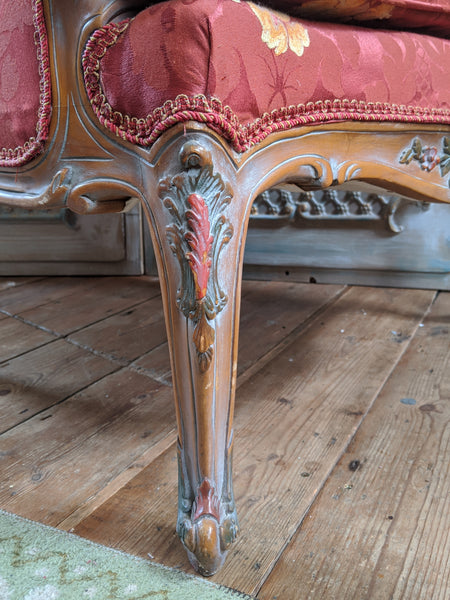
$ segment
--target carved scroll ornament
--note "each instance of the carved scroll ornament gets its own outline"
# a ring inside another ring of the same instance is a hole
[[[214,328],[210,323],[225,306],[228,299],[220,284],[219,275],[219,261],[221,252],[233,235],[233,227],[223,213],[231,200],[232,194],[220,175],[213,171],[208,153],[191,144],[186,144],[181,153],[181,159],[184,169],[180,174],[162,180],[159,185],[159,196],[173,218],[173,223],[167,227],[167,237],[170,246],[179,263],[181,272],[181,282],[178,290],[177,304],[182,313],[195,324],[193,339],[197,352],[199,368],[201,372],[207,371],[212,361],[215,336]]]
[[[34,210],[56,208],[64,206],[71,186],[71,177],[72,173],[70,168],[63,168],[56,173],[49,184],[38,194],[25,192],[19,189],[18,190],[0,189],[0,205],[8,205],[27,210]]]

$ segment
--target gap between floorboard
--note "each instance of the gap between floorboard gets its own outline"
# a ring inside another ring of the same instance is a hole
[[[142,470],[173,445],[176,444],[177,432],[175,428],[163,438],[144,452],[141,456],[134,460],[117,476],[106,484],[103,489],[88,499],[72,513],[56,525],[57,528],[72,532],[76,526],[136,476],[137,472]]]
[[[132,479],[136,476],[138,467],[141,471],[173,445],[176,445],[177,437],[177,431],[173,431],[142,454],[139,458],[135,460],[97,494],[90,498],[70,515],[58,523],[57,527],[66,530],[72,530]],[[304,321],[287,334],[279,343],[239,375],[236,385],[237,389],[242,385],[252,376],[263,369],[266,364],[285,349],[295,338],[303,334],[316,320],[320,318],[321,314],[348,291],[348,287],[346,286],[339,290],[313,313],[307,317]],[[132,363],[129,368],[154,380],[156,377],[151,377],[141,368],[133,368]],[[103,353],[94,351],[95,354],[103,355]],[[160,382],[166,386],[166,382]]]
[[[307,331],[332,304],[336,302],[349,291],[350,286],[346,286],[336,291],[335,294],[318,307],[318,309],[309,315],[297,326],[292,330],[265,354],[260,357],[256,362],[252,364],[238,376],[236,388],[238,388],[248,380],[259,372],[286,348],[298,337]]]
[[[328,470],[310,503],[295,529],[291,533],[270,566],[264,574],[258,586],[251,592],[256,598],[283,554],[291,543],[292,539],[296,536],[310,513],[322,491],[338,465],[352,443],[368,414],[372,409],[387,383],[390,379],[403,357],[410,347],[422,323],[430,313],[439,293],[440,292],[436,292],[429,305],[423,314],[421,319],[414,328],[411,336],[406,340],[408,344],[402,344],[402,352],[397,357],[390,370],[385,376],[378,389],[374,395],[372,401],[367,407],[360,420],[355,427],[352,435],[348,438],[347,443]]]

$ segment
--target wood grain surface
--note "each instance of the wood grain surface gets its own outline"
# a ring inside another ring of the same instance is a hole
[[[241,323],[240,366],[235,417],[234,481],[241,533],[222,570],[212,579],[265,600],[345,599],[446,599],[449,587],[449,433],[448,429],[450,294],[431,291],[325,286],[276,282],[244,282]],[[18,345],[11,359],[6,351],[0,363],[0,508],[71,531],[83,537],[192,572],[175,530],[177,486],[176,428],[165,338],[161,332],[161,300],[157,286],[147,278],[64,279],[29,279],[12,286],[0,279],[0,345],[14,348],[14,326],[30,332],[28,336],[17,335]],[[75,303],[73,293],[86,294],[102,312]],[[66,309],[67,328],[59,315],[52,320],[50,306],[61,316]]]

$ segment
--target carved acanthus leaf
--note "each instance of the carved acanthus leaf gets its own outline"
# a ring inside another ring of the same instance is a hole
[[[208,369],[212,361],[214,340],[214,329],[210,323],[225,306],[227,302],[227,296],[221,286],[219,276],[220,256],[223,249],[229,242],[233,234],[233,229],[223,212],[231,201],[231,192],[218,173],[214,173],[209,161],[202,159],[201,149],[196,148],[191,157],[188,150],[181,152],[181,160],[184,170],[178,174],[160,181],[159,196],[172,218],[172,222],[166,229],[168,242],[180,265],[181,280],[177,296],[177,305],[184,315],[195,323],[193,339],[197,352],[199,367],[202,373]]]
[[[197,300],[201,300],[206,296],[211,266],[211,251],[213,242],[213,238],[210,233],[209,210],[204,200],[199,194],[190,194],[187,200],[192,209],[186,211],[187,223],[191,230],[185,233],[185,238],[191,250],[185,255],[188,261],[195,281],[196,295]]]

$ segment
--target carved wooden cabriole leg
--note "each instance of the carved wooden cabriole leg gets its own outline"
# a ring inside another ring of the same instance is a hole
[[[410,175],[404,149],[411,138],[411,132],[386,129],[384,136],[375,137],[370,125],[361,126],[351,137],[352,145],[341,142],[348,134],[343,125],[329,125],[326,136],[317,136],[317,128],[301,136],[283,134],[283,143],[261,145],[258,151],[243,158],[238,157],[210,132],[190,129],[187,135],[181,127],[159,139],[148,158],[142,156],[146,200],[144,201],[157,260],[170,348],[179,438],[179,497],[177,530],[194,567],[203,575],[211,575],[221,567],[229,547],[237,535],[238,527],[231,482],[232,424],[236,370],[241,268],[244,242],[251,201],[258,193],[282,182],[294,182],[307,189],[321,189],[348,182],[366,181],[393,191],[410,193],[412,198],[448,201],[448,189],[433,170],[430,181]],[[416,142],[411,160],[419,156]]]
[[[171,356],[179,436],[179,497],[177,531],[195,568],[204,575],[212,575],[222,566],[229,547],[237,535],[238,526],[231,481],[232,423],[236,370],[236,354],[243,238],[247,211],[246,202],[238,200],[232,186],[233,172],[225,155],[206,142],[201,144],[194,139],[180,138],[167,152],[171,159],[160,159],[156,187],[147,207],[155,246],[163,295]]]

